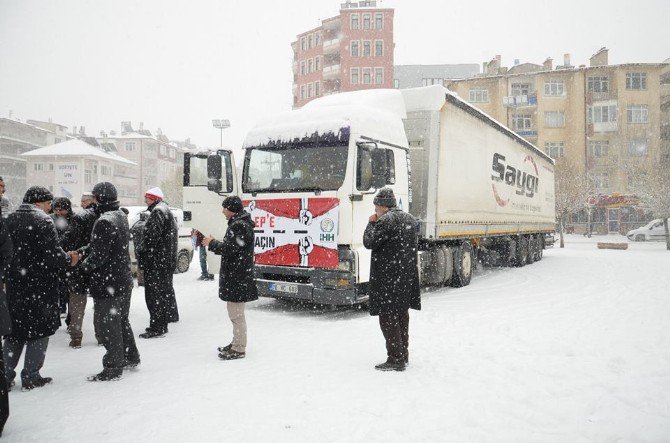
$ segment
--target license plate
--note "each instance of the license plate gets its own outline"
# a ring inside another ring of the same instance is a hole
[[[298,286],[294,284],[280,283],[272,283],[268,286],[271,291],[288,293],[297,294],[298,292]]]

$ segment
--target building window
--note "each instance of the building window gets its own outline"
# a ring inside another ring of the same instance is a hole
[[[560,128],[565,126],[565,116],[564,112],[560,111],[550,111],[545,113],[545,127],[552,128]]]
[[[647,73],[634,72],[632,73],[626,73],[626,89],[635,90],[647,90]]]
[[[371,69],[369,68],[363,68],[362,71],[362,83],[365,84],[371,84]]]
[[[375,41],[375,56],[381,57],[382,55],[383,57],[383,42],[382,40],[379,40]]]
[[[359,42],[357,41],[351,41],[350,46],[351,52],[351,56],[354,57],[358,57],[359,55]]]
[[[371,29],[371,15],[369,14],[363,14],[363,28],[364,30],[368,30]]]
[[[646,139],[635,139],[629,141],[628,146],[628,155],[633,156],[641,157],[647,155],[648,148],[648,144]]]
[[[383,29],[383,13],[376,13],[375,16],[375,29]]]
[[[609,176],[607,172],[603,171],[595,171],[590,174],[590,180],[593,187],[598,190],[605,190],[609,188]]]
[[[316,33],[315,36],[315,46],[319,46],[321,42],[321,37],[320,33]]]
[[[359,84],[359,68],[351,68],[350,72],[351,80],[351,84],[354,85]]]
[[[301,88],[301,99],[305,99],[305,85],[302,85]]]
[[[303,76],[304,76],[306,72],[305,71],[305,63],[303,60],[300,64],[300,75]]]
[[[304,52],[307,48],[306,47],[306,41],[305,37],[302,37],[301,40],[301,48]]]
[[[395,89],[399,89],[399,79],[394,79],[394,87]]]
[[[371,41],[363,41],[363,56],[366,57],[370,57],[371,55]]]
[[[375,84],[377,84],[379,85],[383,84],[383,68],[377,67],[379,68],[375,68]]]
[[[314,85],[314,95],[315,97],[319,97],[320,93],[320,82],[315,82]]]
[[[627,117],[628,123],[648,123],[648,105],[632,105],[627,108]]]
[[[102,177],[103,176],[110,176],[111,174],[111,167],[109,166],[101,165],[100,169]]]
[[[422,85],[424,86],[428,86],[436,84],[443,85],[444,79],[442,78],[423,78],[422,81]]]
[[[307,97],[309,98],[313,97],[313,84],[311,83],[307,85]]]
[[[92,174],[91,170],[85,170],[84,178],[85,184],[91,184],[92,182]]]
[[[320,57],[316,57],[315,60],[315,70],[318,71],[321,69],[321,59]]]
[[[514,130],[526,130],[531,129],[532,125],[532,116],[529,114],[515,114],[512,118],[512,125]]]
[[[95,165],[92,165],[93,169],[93,174],[97,176],[98,173],[97,164],[93,164]]]
[[[308,60],[307,68],[307,72],[310,73],[314,71],[313,60],[311,59]]]
[[[608,157],[609,141],[589,141],[589,146],[588,151],[590,157]]]
[[[308,45],[307,43],[308,48],[312,48],[314,46],[313,43],[313,36],[311,33],[308,37]]]
[[[481,88],[473,88],[469,90],[469,101],[475,103],[485,103],[489,102],[488,90]]]
[[[617,109],[616,105],[604,105],[602,106],[593,106],[588,109],[588,117],[589,123],[608,123],[617,121]]]
[[[529,95],[531,90],[531,85],[527,83],[513,83],[511,86],[511,95],[514,96]]]
[[[49,171],[53,171],[54,169],[54,165],[53,163],[49,163],[48,168]]]
[[[545,152],[553,159],[561,158],[565,156],[564,147],[564,142],[545,142]]]
[[[560,80],[550,80],[545,82],[544,89],[544,96],[564,96],[564,82]]]
[[[358,30],[359,28],[359,14],[351,14],[351,29],[354,30]]]
[[[170,148],[169,151],[169,157],[173,159],[177,158],[176,157],[176,150],[174,148]]]
[[[597,76],[593,77],[588,77],[588,92],[597,92],[595,93],[609,92],[609,78],[606,76]]]
[[[35,163],[34,166],[34,171],[43,171],[44,169],[44,164],[40,163]]]
[[[159,150],[160,155],[166,155],[166,147],[164,145],[160,145]]]
[[[125,142],[125,150],[128,151],[135,151],[136,147],[135,146],[135,142]]]

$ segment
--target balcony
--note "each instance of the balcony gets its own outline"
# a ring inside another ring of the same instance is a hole
[[[586,100],[587,104],[591,104],[595,102],[614,100],[618,99],[616,91],[608,91],[606,92],[587,92],[586,96]]]
[[[338,38],[340,37],[329,40],[324,40],[323,43],[323,50],[324,54],[339,51],[340,45],[340,40],[342,39]]]
[[[527,129],[523,129],[525,130],[514,130],[515,133],[520,136],[524,138],[537,138],[538,134],[537,130]]]
[[[591,136],[595,133],[614,132],[618,131],[618,125],[616,121],[611,122],[605,122],[589,123],[587,129],[587,135]]]
[[[328,66],[324,66],[322,72],[323,78],[326,79],[330,78],[337,77],[340,75],[340,65],[338,64]]]
[[[537,106],[537,96],[536,92],[531,94],[523,95],[509,96],[503,97],[503,104],[505,107],[516,108],[522,107]]]

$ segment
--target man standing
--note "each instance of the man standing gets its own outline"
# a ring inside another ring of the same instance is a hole
[[[150,315],[150,324],[144,333],[139,336],[146,339],[164,336],[168,331],[168,323],[178,321],[178,313],[173,285],[173,276],[176,265],[178,234],[176,221],[166,202],[163,201],[163,194],[160,188],[152,188],[145,193],[145,202],[148,206],[149,216],[144,227],[141,244],[138,253],[138,265],[144,272],[145,299]]]
[[[11,211],[11,205],[9,199],[4,195],[6,191],[6,186],[3,178],[0,176],[0,216],[4,218],[8,216]]]
[[[67,251],[72,250],[66,248],[63,244],[63,238],[69,227],[73,215],[71,203],[69,199],[64,197],[54,198],[52,205],[52,212],[51,216],[56,227],[60,246]],[[59,298],[59,307],[61,316],[67,315],[65,322],[69,330],[70,316],[67,309],[69,301],[68,272],[64,269],[60,275],[58,292]]]
[[[80,348],[83,336],[82,327],[89,289],[89,277],[82,272],[79,263],[76,267],[68,269],[69,303],[68,307],[70,319],[69,329],[70,339],[69,347],[76,349]],[[76,251],[89,244],[94,224],[98,217],[96,212],[92,193],[88,192],[81,195],[81,210],[72,215],[70,224],[62,239],[62,248],[68,251]],[[100,338],[97,343],[102,344]]]
[[[364,246],[372,250],[369,289],[369,304],[370,314],[379,316],[380,326],[386,342],[387,362],[376,365],[375,369],[385,371],[404,371],[408,362],[409,319],[408,308],[420,310],[420,292],[417,262],[417,253],[418,241],[416,229],[416,219],[396,207],[396,199],[391,188],[382,188],[374,199],[375,214],[371,215],[364,234]]]
[[[205,280],[209,281],[214,279],[214,275],[209,273],[207,261],[207,249],[203,243],[204,235],[200,232],[192,228],[191,235],[195,240],[195,245],[199,252],[199,259],[201,270],[201,275],[197,280]]]
[[[40,376],[40,371],[44,362],[50,336],[60,327],[58,300],[58,274],[69,265],[71,258],[59,245],[54,221],[47,214],[50,210],[53,196],[48,189],[35,185],[27,190],[23,199],[23,204],[6,219],[7,227],[14,249],[14,254],[5,276],[6,280],[7,297],[12,324],[12,332],[5,337],[3,352],[7,370],[6,377],[8,384],[12,386],[16,374],[15,370],[25,345],[26,351],[23,371],[21,372],[22,388],[26,390],[41,387],[51,382],[52,378]]]
[[[95,328],[106,349],[106,353],[103,358],[103,371],[96,375],[89,377],[88,381],[107,381],[120,379],[124,368],[137,366],[140,362],[140,355],[135,343],[131,326],[128,319],[133,283],[130,267],[130,258],[128,250],[130,236],[127,215],[120,209],[115,186],[108,182],[95,184],[93,191],[95,202],[95,211],[100,215],[94,224],[89,245],[72,254],[84,258],[80,268],[90,277],[90,292],[94,302],[94,320]]]
[[[244,358],[246,354],[247,336],[247,329],[244,310],[245,303],[258,299],[257,291],[253,276],[254,258],[254,224],[249,213],[244,211],[241,199],[236,196],[229,196],[222,202],[223,213],[228,221],[228,228],[222,241],[215,240],[211,235],[203,239],[203,244],[216,254],[221,256],[221,263],[219,285],[219,298],[227,302],[227,308],[230,319],[233,325],[233,340],[229,345],[218,348],[219,356],[222,360],[230,360]]]
[[[2,349],[2,342],[0,339],[0,438],[9,415],[9,409],[8,384],[7,384],[5,367]],[[0,220],[0,281],[2,281],[2,275],[6,266],[10,263],[12,255],[12,243],[7,231],[4,220]],[[0,337],[1,336],[9,335],[11,331],[11,320],[8,308],[4,285],[0,283]]]

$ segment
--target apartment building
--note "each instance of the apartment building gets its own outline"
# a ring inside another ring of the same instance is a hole
[[[21,155],[32,150],[64,141],[68,138],[65,126],[54,123],[50,121],[46,122],[31,120],[24,122],[11,118],[2,117],[0,121],[0,173],[6,184],[7,190],[5,195],[10,201],[12,207],[16,207],[21,202],[30,182],[26,180],[27,169],[26,158]]]
[[[594,191],[594,221],[599,232],[624,232],[646,220],[651,215],[636,207],[634,196],[629,195],[632,179],[624,166],[633,164],[646,168],[659,167],[659,162],[670,157],[670,65],[667,61],[662,63],[631,63],[615,65],[608,65],[608,50],[604,47],[590,58],[590,65],[572,66],[569,54],[565,54],[563,64],[553,68],[553,59],[547,59],[543,64],[517,63],[511,68],[501,67],[499,56],[484,65],[484,74],[473,78],[448,82],[448,88],[509,127],[556,159],[565,159],[582,172],[589,180]],[[580,225],[584,223],[582,215],[577,215],[574,222]]]
[[[138,168],[136,184],[132,189],[128,189],[128,194],[123,196],[133,200],[135,204],[144,204],[144,194],[147,189],[157,186],[162,186],[166,183],[175,181],[176,176],[180,178],[183,170],[183,154],[186,150],[174,144],[159,130],[155,136],[140,123],[140,129],[134,130],[130,122],[122,122],[122,130],[119,135],[115,131],[103,132],[95,139],[105,151],[118,155],[135,163]],[[180,205],[182,202],[170,202],[174,205]]]
[[[435,84],[444,85],[452,80],[469,78],[477,76],[480,72],[478,64],[441,64],[439,65],[395,65],[393,87],[397,89],[403,89],[434,85]]]
[[[338,15],[321,21],[321,26],[297,35],[297,40],[290,44],[294,52],[293,65],[293,107],[297,108],[320,96],[353,90],[393,87],[393,64],[394,56],[393,27],[393,9],[377,7],[377,1],[366,1],[352,2],[348,1],[342,4]]]

